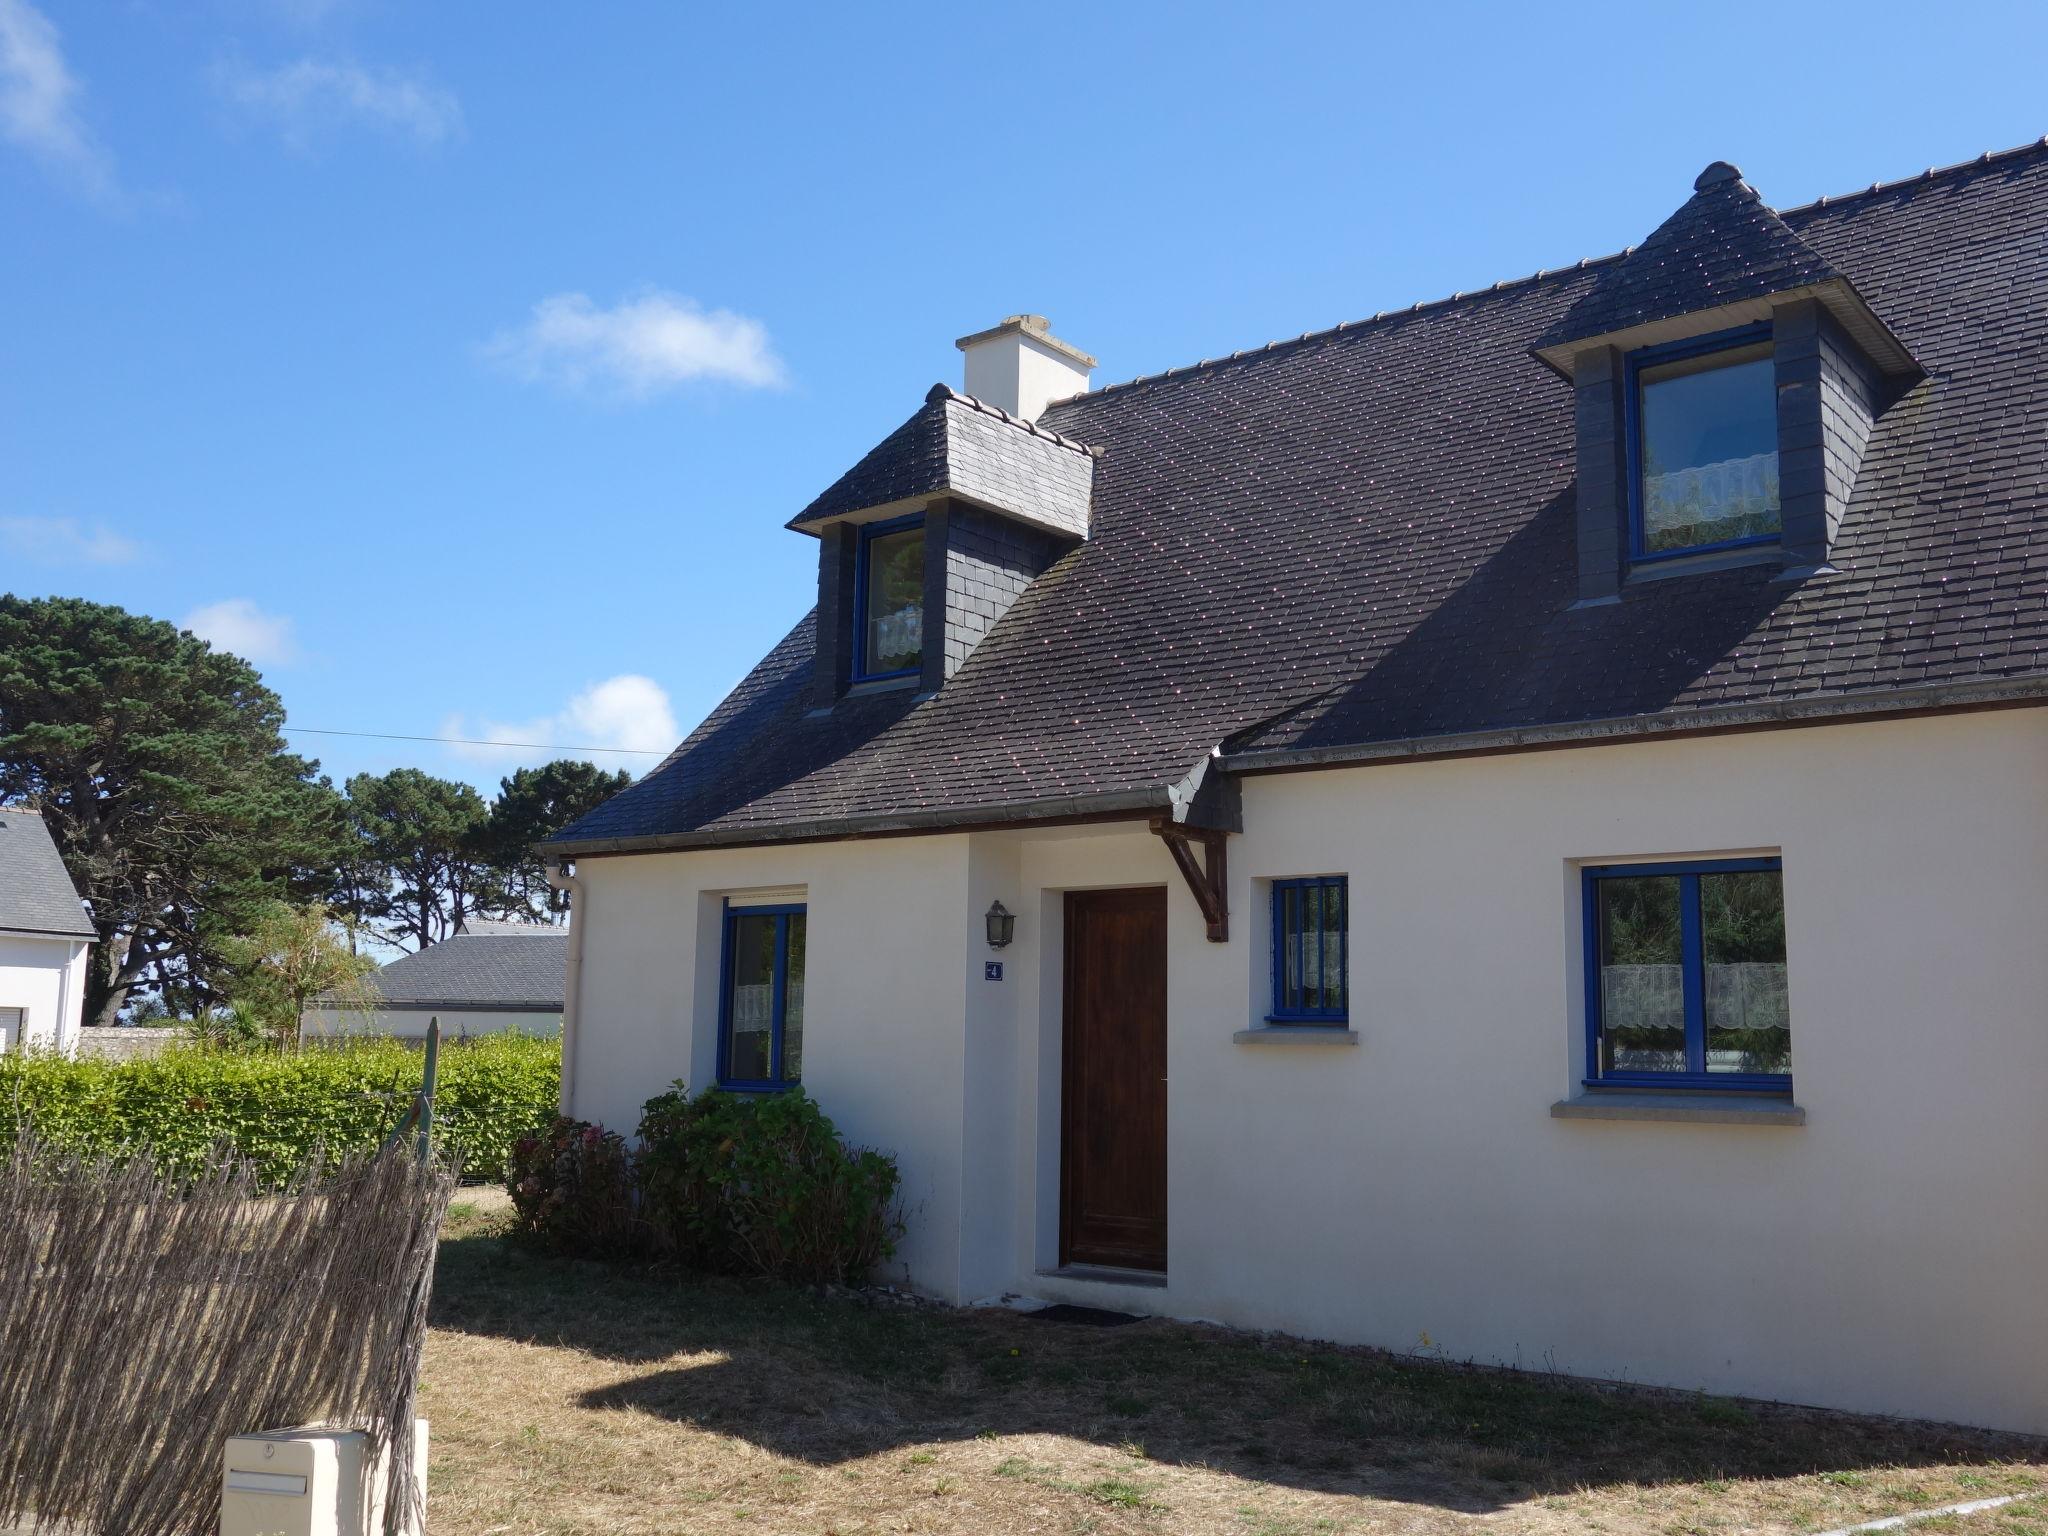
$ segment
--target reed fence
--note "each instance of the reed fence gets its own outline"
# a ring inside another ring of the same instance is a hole
[[[263,1182],[249,1162],[223,1149],[193,1173],[160,1172],[146,1154],[122,1160],[85,1160],[49,1151],[24,1130],[0,1173],[0,1525],[111,1536],[205,1536],[218,1528],[223,1443],[235,1433],[316,1424],[367,1431],[386,1471],[386,1536],[396,1536],[421,1500],[411,1432],[439,1227],[455,1183],[455,1171],[439,1159],[422,1162],[408,1145],[331,1160],[317,1150],[282,1186]]]

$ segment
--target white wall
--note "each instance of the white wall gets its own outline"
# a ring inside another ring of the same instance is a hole
[[[580,1112],[620,1122],[685,1060],[708,1082],[716,1014],[716,889],[807,884],[811,911],[807,1086],[857,1138],[895,1151],[920,1204],[905,1255],[917,1284],[959,1300],[1006,1289],[1407,1349],[1425,1335],[1455,1357],[2048,1432],[2048,1332],[2037,1301],[2048,1241],[2048,711],[2026,710],[1255,778],[1244,782],[1245,835],[1230,839],[1232,940],[1214,946],[1156,838],[1097,827],[589,861]],[[1578,862],[1767,852],[1784,857],[1798,1127],[1568,1121],[1549,1116],[1582,1072]],[[1169,1276],[1163,1291],[1050,1280],[1057,1224],[1060,892],[1114,884],[1165,884],[1169,902]],[[1349,876],[1355,1048],[1233,1044],[1264,1008],[1264,880],[1318,872]],[[983,982],[980,913],[997,896],[1020,915],[1003,982]]]
[[[27,1012],[24,1039],[15,1039],[13,1030],[1,1025],[0,1049],[22,1045],[69,1050],[75,1046],[81,1024],[88,944],[80,940],[0,933],[0,1010],[23,1009]]]
[[[632,1134],[644,1102],[679,1077],[696,1090],[714,1082],[722,902],[725,897],[801,886],[808,912],[804,1085],[850,1139],[897,1155],[913,1226],[897,1262],[939,1295],[959,1293],[965,1023],[964,960],[970,923],[968,839],[952,836],[581,860],[584,951],[571,1113]]]
[[[334,1036],[382,1035],[411,1040],[424,1040],[430,1020],[440,1019],[443,1041],[492,1033],[514,1032],[547,1037],[559,1032],[562,1018],[558,1011],[457,1010],[445,1009],[340,1009],[316,1008],[306,1010],[301,1019],[301,1037],[307,1039]]]

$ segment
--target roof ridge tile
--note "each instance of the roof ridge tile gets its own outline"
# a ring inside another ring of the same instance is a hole
[[[1049,402],[1049,408],[1132,389],[1200,369],[1211,370],[1248,358],[1334,336],[1344,331],[1439,309],[1467,299],[1501,292],[1622,260],[1635,253],[1635,245],[1603,256],[1579,258],[1569,266],[1539,270],[1524,277],[1501,280],[1488,289],[1431,300],[1419,300],[1407,307],[1378,311],[1369,318],[1340,323],[1293,338],[1275,340],[1197,365],[1183,365],[1106,384]],[[2048,134],[2002,151],[1987,151],[1976,158],[1926,170],[1891,182],[1874,182],[1868,187],[1850,193],[1825,195],[1808,203],[1773,210],[1782,219],[1839,206],[1843,203],[1959,172],[1974,170],[2048,148]]]
[[[1067,450],[1091,457],[1100,456],[1100,450],[1016,416],[1000,407],[942,383],[934,384],[925,397],[927,404],[949,401],[999,419]]]

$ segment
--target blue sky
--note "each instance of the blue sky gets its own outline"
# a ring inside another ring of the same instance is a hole
[[[1710,159],[1730,158],[1781,207],[2024,142],[2048,132],[2048,13],[2036,7],[1820,7],[1107,5],[1099,7],[404,4],[381,0],[0,0],[0,589],[79,595],[186,622],[252,656],[301,727],[660,749],[701,716],[809,606],[816,545],[780,525],[961,366],[952,339],[1022,309],[1044,313],[1114,381],[1621,248],[1659,223]],[[488,786],[524,753],[306,735],[296,740],[337,775],[410,763]]]

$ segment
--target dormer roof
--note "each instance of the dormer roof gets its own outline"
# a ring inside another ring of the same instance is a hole
[[[810,533],[835,520],[872,521],[907,513],[938,495],[955,496],[1049,531],[1078,539],[1088,536],[1095,460],[1089,448],[938,383],[927,394],[925,404],[786,525]]]
[[[1531,345],[1537,357],[1570,378],[1574,354],[1589,344],[1604,342],[1626,349],[1768,319],[1771,305],[1809,296],[1821,299],[1885,375],[1916,373],[1911,355],[1862,299],[1844,274],[1786,223],[1727,161],[1715,161],[1696,177],[1693,195],[1640,245],[1599,270],[1584,295]]]

